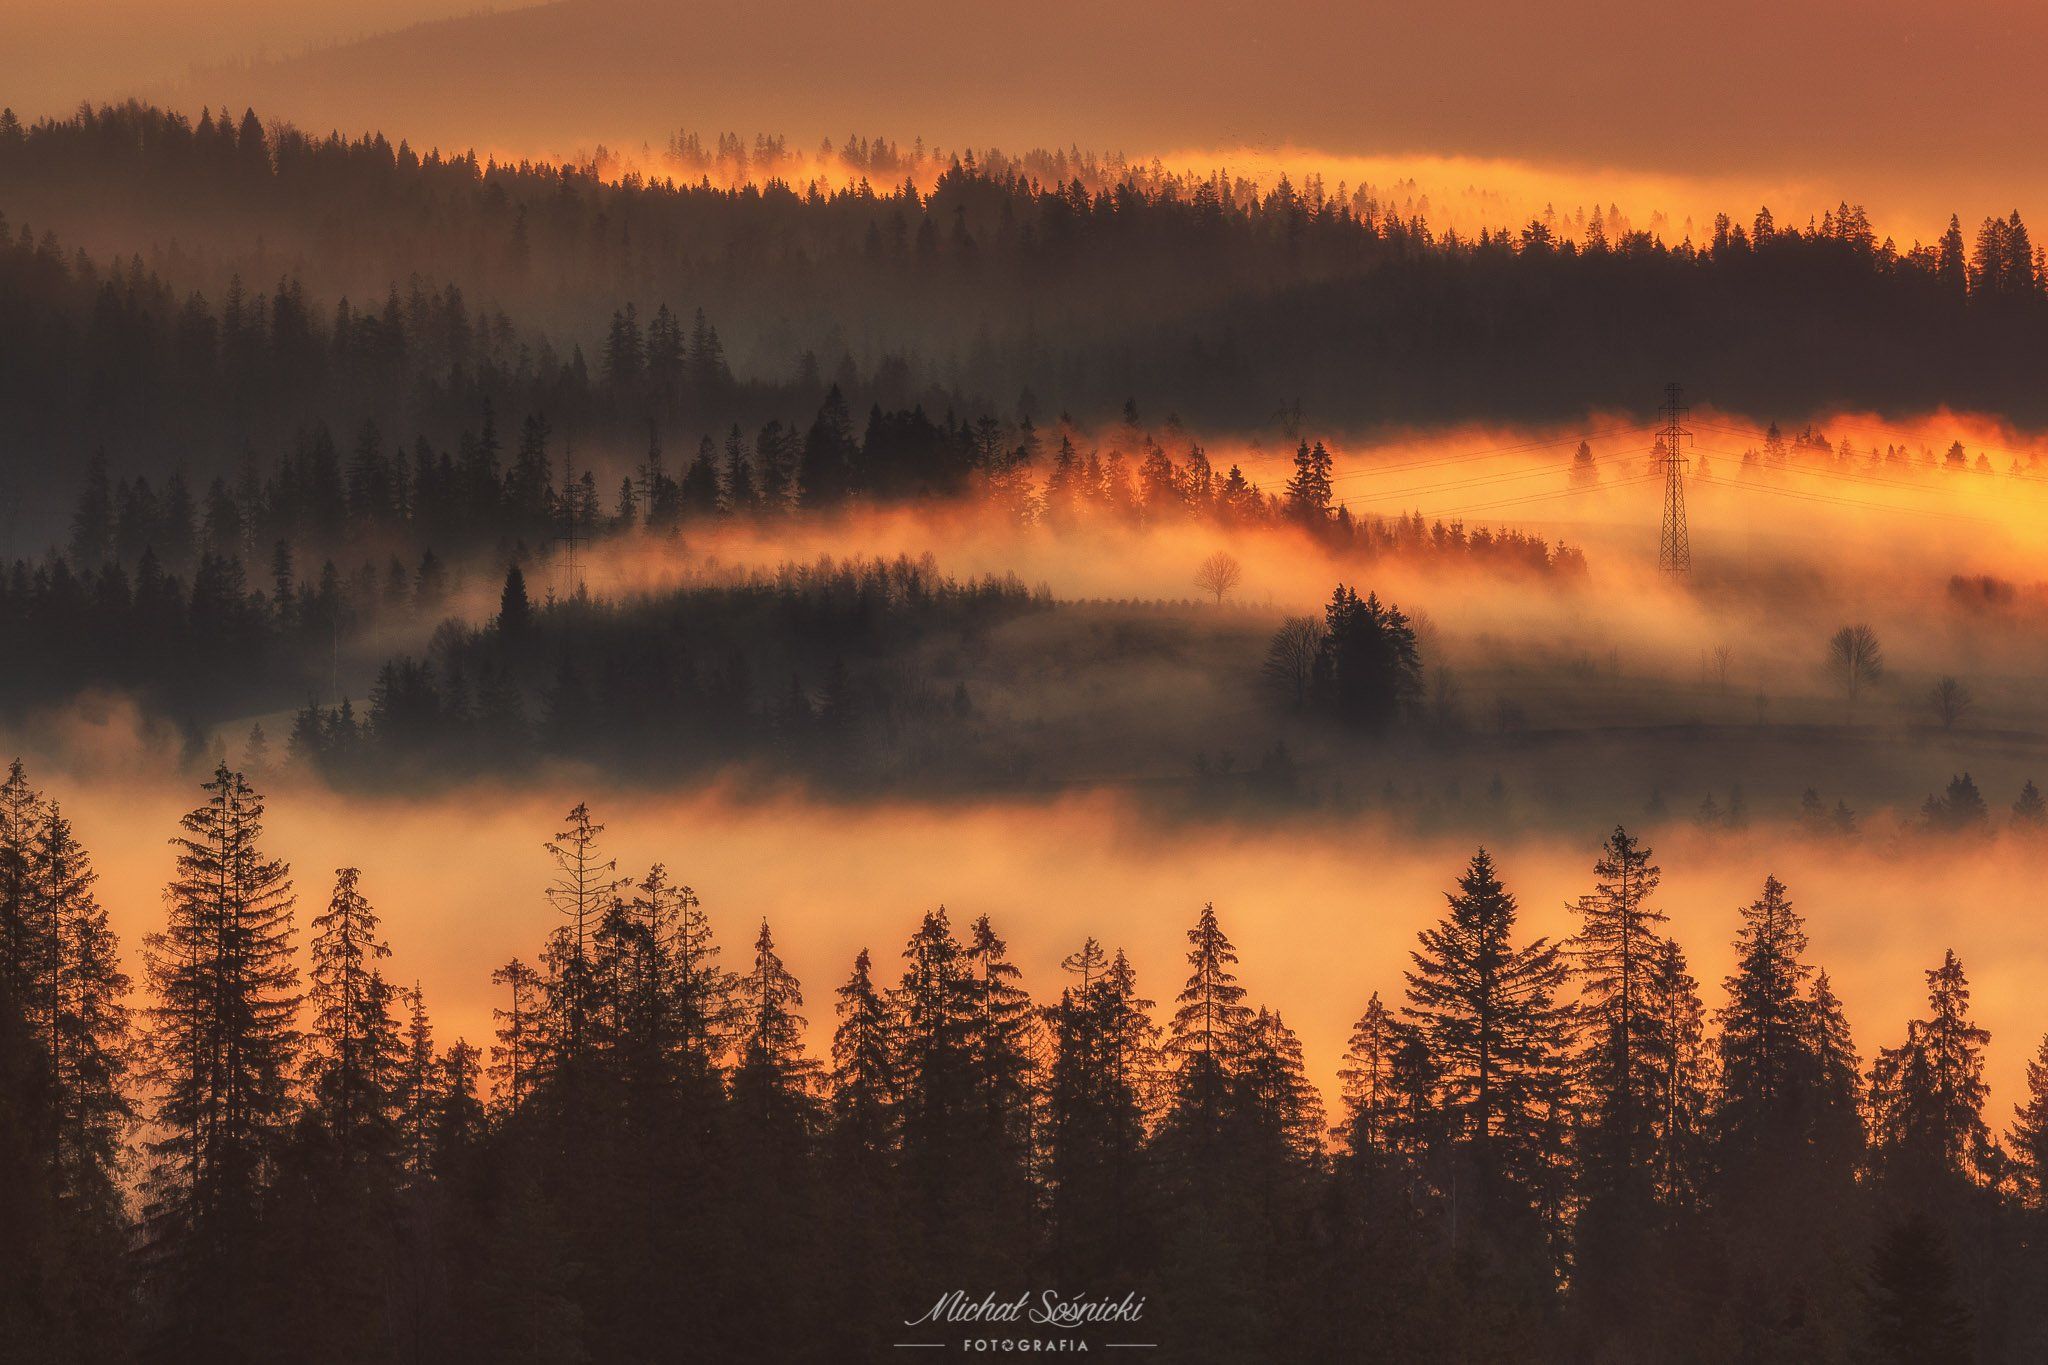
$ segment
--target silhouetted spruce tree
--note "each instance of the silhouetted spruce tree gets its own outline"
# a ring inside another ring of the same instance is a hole
[[[1369,1177],[1383,1173],[1401,1158],[1392,1141],[1398,1118],[1399,1099],[1393,1080],[1395,1054],[1408,1028],[1388,1010],[1374,991],[1361,1017],[1354,1023],[1338,1074],[1343,1115],[1333,1134],[1339,1139],[1346,1165]]]
[[[1232,969],[1238,955],[1221,928],[1212,905],[1206,905],[1188,934],[1190,975],[1177,997],[1164,1046],[1170,1098],[1157,1138],[1165,1190],[1163,1298],[1176,1325],[1189,1341],[1204,1341],[1219,1358],[1258,1353],[1268,1348],[1258,1303],[1265,1255],[1271,1250],[1256,1202],[1266,1186],[1259,1153],[1249,1141],[1238,1083],[1256,1018]]]
[[[834,1151],[856,1172],[865,1172],[871,1180],[878,1168],[885,1165],[893,1145],[896,1069],[894,1053],[894,1022],[888,1003],[873,981],[870,953],[862,948],[847,982],[837,990],[839,1022],[834,1034],[830,1108]]]
[[[1155,1068],[1156,1030],[1150,1017],[1151,1002],[1137,997],[1134,973],[1122,951],[1108,959],[1092,937],[1064,963],[1082,982],[1063,990],[1059,1001],[1047,1010],[1051,1052],[1044,1099],[1045,1174],[1054,1272],[1062,1283],[1097,1283],[1131,1276],[1148,1258],[1151,1233],[1150,1183],[1144,1146],[1148,1097]]]
[[[720,951],[698,897],[689,886],[673,888],[675,904],[673,951],[675,1032],[686,1080],[691,1077],[708,1092],[717,1088],[719,1057],[725,1052],[731,1031],[735,984],[733,973],[718,964]],[[643,882],[640,895],[651,898],[652,894]]]
[[[1361,600],[1353,589],[1338,585],[1325,609],[1325,622],[1311,669],[1311,695],[1319,707],[1346,723],[1383,729],[1402,717],[1421,698],[1421,664],[1412,625],[1397,606],[1381,604],[1375,593]]]
[[[896,1209],[896,1094],[895,1021],[887,997],[874,980],[870,953],[862,948],[847,981],[838,988],[824,1166],[832,1241],[840,1250],[836,1263],[841,1267],[825,1291],[827,1314],[859,1313],[861,1302],[893,1301],[907,1292]]]
[[[1321,1155],[1327,1119],[1319,1092],[1308,1079],[1300,1041],[1277,1011],[1261,1008],[1249,1023],[1235,1085],[1237,1103],[1251,1130],[1252,1140],[1264,1148],[1269,1162],[1267,1169],[1290,1162],[1311,1164]]]
[[[352,1166],[396,1158],[398,1090],[401,1057],[398,1025],[392,1014],[393,991],[377,964],[390,956],[390,949],[377,935],[379,919],[359,888],[359,869],[339,868],[327,908],[312,921],[311,961],[306,999],[311,1011],[301,1065],[306,1121],[315,1125],[341,1164]]]
[[[978,1067],[975,1053],[976,991],[966,955],[942,907],[926,914],[904,948],[904,973],[889,998],[895,1023],[898,1102],[900,1106],[902,1170],[912,1213],[935,1265],[966,1254],[969,1168],[975,1156],[970,1145],[982,1136]]]
[[[116,1357],[127,1348],[130,1317],[114,1309],[127,1300],[127,1221],[120,1171],[122,1144],[132,1111],[123,1089],[128,1048],[127,979],[119,967],[118,948],[94,889],[98,876],[55,803],[42,801],[16,761],[0,791],[0,1032],[0,1221],[10,1230],[0,1241],[0,1269],[8,1289],[0,1299],[0,1330],[21,1360],[86,1361]]]
[[[556,869],[545,889],[546,899],[564,921],[550,937],[546,951],[544,983],[547,1005],[546,1064],[552,1080],[573,1083],[589,1058],[596,1001],[592,938],[611,910],[626,880],[614,876],[616,861],[602,858],[598,845],[605,826],[592,821],[587,805],[580,803],[567,814],[567,827],[543,846]]]
[[[1228,1112],[1233,1076],[1254,1014],[1244,1003],[1245,991],[1230,968],[1237,962],[1236,952],[1221,929],[1212,904],[1208,904],[1188,932],[1190,976],[1179,994],[1163,1049],[1171,1077],[1171,1095],[1166,1121],[1179,1140],[1199,1149],[1212,1146],[1220,1137]]]
[[[1769,876],[1757,900],[1742,908],[1734,972],[1723,981],[1728,1001],[1717,1013],[1720,1086],[1712,1121],[1714,1168],[1710,1186],[1714,1216],[1722,1224],[1727,1272],[1736,1288],[1727,1298],[1726,1321],[1749,1355],[1759,1359],[1809,1358],[1854,1335],[1860,1296],[1849,1269],[1866,1241],[1856,1176],[1862,1157],[1856,1061],[1839,1006],[1826,980],[1806,962],[1806,930],[1782,883]]]
[[[680,508],[685,515],[702,518],[716,514],[721,508],[721,484],[717,446],[707,434],[701,440],[695,457],[685,471],[679,490]]]
[[[223,764],[203,787],[209,799],[181,820],[174,879],[167,890],[168,927],[145,940],[145,965],[154,1000],[147,1012],[144,1057],[155,1101],[144,1188],[144,1233],[153,1317],[153,1355],[190,1359],[262,1339],[261,1194],[291,1110],[288,1077],[295,1050],[298,972],[291,958],[292,894],[288,867],[261,852],[263,800]]]
[[[858,450],[847,405],[838,384],[831,386],[804,439],[798,467],[799,495],[804,506],[830,505],[842,500],[856,488]]]
[[[1567,1081],[1561,1052],[1571,1014],[1558,998],[1567,972],[1558,950],[1542,937],[1520,945],[1513,941],[1517,907],[1483,848],[1462,873],[1439,924],[1421,931],[1408,976],[1406,1013],[1436,1063],[1443,1109],[1454,1137],[1464,1221],[1476,1243],[1540,1255],[1546,1231],[1529,1219],[1546,1173],[1543,1150],[1545,1116],[1561,1097]],[[1389,1042],[1383,1022],[1365,1044],[1384,1050]]]
[[[2038,830],[2048,823],[2048,801],[2030,777],[2024,784],[2011,809],[2013,826],[2023,830]]]
[[[499,611],[496,620],[500,635],[509,642],[523,639],[532,627],[533,611],[527,592],[524,575],[517,563],[508,567],[501,594]]]
[[[1660,875],[1647,846],[1618,826],[1595,863],[1596,889],[1576,902],[1580,928],[1567,945],[1582,988],[1578,1066],[1584,1106],[1579,1148],[1581,1210],[1576,1230],[1582,1320],[1627,1342],[1648,1308],[1638,1282],[1652,1264],[1646,1248],[1657,1221],[1655,1207],[1662,1097],[1658,1088],[1671,1044],[1655,1011],[1652,982],[1662,942],[1657,928],[1666,918],[1651,902]],[[1640,1342],[1619,1349],[1644,1350]]]
[[[1028,1167],[1034,1145],[1036,1056],[1040,1017],[1020,984],[1021,974],[1007,956],[1007,947],[984,914],[971,925],[964,955],[968,978],[968,1033],[978,1134],[969,1139],[979,1167],[980,1198],[992,1222],[981,1233],[994,1246],[1028,1247],[1032,1234],[1026,1223],[1031,1196]]]
[[[806,1137],[814,1120],[818,1063],[804,1055],[802,1037],[805,1021],[796,1012],[803,1004],[800,986],[779,958],[765,920],[755,943],[752,965],[736,979],[734,1016],[736,1061],[732,1079],[733,1101],[747,1126],[784,1137]]]
[[[11,1001],[24,1018],[32,1017],[46,994],[56,947],[36,883],[36,839],[44,821],[45,803],[40,793],[30,786],[23,763],[18,758],[11,763],[4,783],[0,783],[0,1000]]]
[[[1331,509],[1333,460],[1319,440],[1312,445],[1304,439],[1294,455],[1294,471],[1287,482],[1285,491],[1289,513],[1306,524],[1320,528],[1327,524]]]
[[[495,1100],[502,1109],[515,1112],[529,1096],[541,1071],[543,1047],[541,1012],[543,984],[538,973],[516,957],[492,973],[492,984],[505,987],[509,994],[507,1007],[493,1009],[493,1016],[499,1023],[491,1053],[490,1077]]]
[[[1861,1067],[1841,1001],[1834,993],[1827,973],[1821,970],[1815,978],[1809,1023],[1810,1037],[1816,1071],[1817,1111],[1814,1117],[1815,1139],[1830,1160],[1842,1166],[1860,1157],[1867,1136],[1864,1119],[1864,1091]]]
[[[1716,1061],[1705,1032],[1706,1014],[1682,950],[1674,940],[1665,937],[1654,951],[1649,982],[1649,1008],[1662,1042],[1656,1061],[1657,1116],[1656,1121],[1656,1194],[1668,1221],[1697,1211],[1708,1166],[1708,1124],[1716,1088]]]
[[[1651,1155],[1657,1106],[1656,1083],[1657,1058],[1664,1045],[1658,1022],[1650,1012],[1649,983],[1660,941],[1657,928],[1667,918],[1650,903],[1661,876],[1646,846],[1618,826],[1595,863],[1596,889],[1575,904],[1581,927],[1567,945],[1583,992],[1581,1065],[1591,1107],[1588,1151],[1589,1179],[1595,1187],[1623,1188],[1639,1178]]]
[[[740,1312],[728,1322],[737,1340],[780,1358],[796,1359],[815,1344],[817,1331],[828,1330],[804,1310],[814,1299],[799,1290],[827,1271],[816,1236],[819,1188],[812,1158],[819,1114],[818,1063],[803,1053],[802,991],[776,952],[765,920],[756,939],[751,966],[739,974],[735,1009],[736,1060],[731,1079],[732,1116],[737,1130],[729,1198],[738,1221],[727,1245],[731,1261],[726,1279],[733,1287],[728,1301]]]
[[[412,1182],[424,1182],[431,1170],[433,1130],[440,1107],[440,1068],[422,988],[417,981],[412,988],[399,993],[407,1013],[394,1080],[401,1163]]]
[[[1870,1074],[1871,1135],[1881,1171],[1909,1201],[1939,1195],[1948,1184],[1978,1180],[1990,1169],[1994,1149],[1982,1110],[1987,1096],[1983,1052],[1990,1035],[1969,1018],[1970,990],[1960,961],[1951,949],[1940,966],[1927,971],[1929,1017],[1908,1022],[1906,1040],[1899,1047],[1880,1049]]]
[[[477,1150],[489,1134],[489,1120],[482,1093],[483,1067],[479,1049],[458,1038],[441,1056],[435,1092],[436,1102],[431,1135],[431,1169],[442,1182],[452,1182],[466,1172]]]
[[[1813,969],[1803,960],[1808,945],[1804,923],[1788,899],[1783,883],[1767,876],[1759,898],[1741,910],[1743,924],[1736,940],[1736,970],[1723,982],[1728,1002],[1716,1012],[1723,1086],[1716,1120],[1726,1160],[1745,1160],[1764,1150],[1804,1137],[1797,1129],[1808,1106],[1806,1092],[1816,1078],[1806,990]]]
[[[2044,1037],[2036,1056],[2027,1062],[2025,1096],[2017,1105],[2009,1140],[2015,1171],[2025,1199],[2034,1210],[2048,1213],[2048,1035]]]
[[[131,1119],[131,1104],[125,1092],[131,1041],[126,995],[131,982],[120,966],[118,942],[96,893],[98,873],[55,801],[45,809],[34,847],[36,893],[48,921],[51,949],[46,1035],[55,1117],[56,1187],[81,1225],[79,1233],[106,1232],[120,1213],[119,1176],[121,1145]],[[80,1274],[104,1273],[106,1267],[81,1266]]]
[[[669,881],[665,867],[657,865],[608,910],[595,943],[605,1109],[612,1115],[601,1135],[612,1169],[578,1217],[594,1247],[588,1259],[602,1276],[603,1309],[591,1304],[592,1341],[610,1354],[645,1358],[690,1331],[691,1321],[706,1316],[720,1286],[705,1248],[718,1237],[721,1153],[717,1139],[724,1098],[717,1054],[730,1011],[731,981],[716,964],[717,949],[695,893]],[[673,1283],[675,1271],[694,1266],[685,1283]],[[694,1153],[688,1163],[675,1160],[677,1150]]]
[[[1446,1344],[1446,1327],[1432,1298],[1432,1279],[1440,1273],[1442,1239],[1433,1225],[1423,1154],[1411,1139],[1416,1131],[1407,1107],[1413,1099],[1401,1076],[1402,1054],[1427,1055],[1415,1028],[1389,1011],[1375,991],[1350,1033],[1339,1074],[1342,1114],[1332,1134],[1340,1145],[1329,1197],[1332,1244],[1319,1271],[1328,1305],[1329,1356],[1421,1360]]]
[[[285,1283],[320,1284],[322,1291],[294,1312],[292,1328],[309,1336],[309,1354],[336,1360],[372,1358],[389,1353],[395,1341],[386,1308],[386,1277],[396,1257],[397,1185],[403,1150],[400,1130],[402,1055],[398,1026],[391,1011],[394,994],[378,965],[390,952],[377,935],[378,919],[359,889],[357,868],[341,868],[326,908],[312,921],[311,965],[307,978],[308,1028],[300,1059],[301,1103],[270,1194],[276,1251]]]

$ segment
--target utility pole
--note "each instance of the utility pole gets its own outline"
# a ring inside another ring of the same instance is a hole
[[[1681,402],[1681,387],[1673,382],[1667,385],[1663,412],[1665,420],[1660,439],[1666,476],[1658,564],[1660,572],[1676,576],[1690,575],[1691,555],[1682,475],[1686,460],[1682,453],[1682,441],[1691,434],[1681,424],[1688,410]]]

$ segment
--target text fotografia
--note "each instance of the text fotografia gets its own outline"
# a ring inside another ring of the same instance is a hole
[[[1092,1348],[1079,1329],[1100,1326],[1131,1327],[1142,1322],[1146,1299],[1132,1292],[1117,1298],[1098,1298],[1083,1294],[1064,1295],[1052,1290],[1022,1292],[1014,1297],[1002,1297],[991,1291],[976,1299],[964,1290],[952,1290],[941,1296],[925,1314],[903,1320],[908,1327],[972,1326],[1021,1328],[1016,1334],[977,1333],[957,1339],[960,1350],[971,1352],[1086,1352]],[[1147,1346],[1152,1343],[1104,1341],[1103,1345]],[[1040,1335],[1027,1329],[1048,1329],[1060,1335]],[[898,1343],[937,1346],[951,1343]]]

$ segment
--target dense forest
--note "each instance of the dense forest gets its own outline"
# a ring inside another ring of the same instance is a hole
[[[0,305],[8,347],[0,393],[14,419],[6,462],[107,453],[118,469],[188,460],[200,476],[228,470],[246,442],[277,443],[320,420],[346,433],[368,420],[444,442],[489,399],[504,413],[545,411],[558,430],[595,442],[641,440],[650,417],[697,432],[803,421],[836,382],[849,407],[1106,420],[1133,393],[1199,424],[1241,428],[1300,413],[1329,426],[1466,417],[1558,417],[1629,405],[1677,374],[1737,411],[1953,405],[2035,416],[2048,313],[2038,256],[2017,213],[1986,217],[1972,236],[1957,221],[1938,243],[1899,247],[1849,204],[1802,228],[1760,209],[1676,243],[1595,212],[1466,239],[1389,210],[1363,192],[1126,174],[1110,183],[1050,182],[1051,162],[960,157],[930,187],[774,181],[737,189],[417,151],[377,133],[347,140],[205,111],[200,118],[128,104],[26,125],[0,116]]]
[[[1091,936],[1032,994],[990,919],[923,913],[896,962],[863,949],[840,984],[804,988],[782,964],[772,926],[726,911],[723,941],[681,868],[622,869],[605,852],[604,826],[579,804],[544,845],[554,871],[537,895],[556,923],[531,958],[500,965],[494,1039],[439,1038],[425,999],[386,971],[375,870],[344,867],[305,896],[267,842],[262,796],[223,765],[175,832],[176,872],[131,984],[81,835],[16,764],[0,792],[0,1188],[7,1204],[0,1342],[20,1361],[640,1361],[717,1358],[842,1361],[893,1358],[897,1342],[1064,1338],[1156,1344],[1189,1361],[1516,1360],[1959,1362],[2039,1358],[2048,1164],[2048,1043],[2014,1115],[1986,1113],[1985,1031],[1973,1022],[1965,966],[1951,952],[1925,973],[1925,1012],[1858,1046],[1788,888],[1771,876],[1731,917],[1736,963],[1711,1011],[1660,906],[1653,850],[1619,827],[1600,847],[1568,938],[1530,938],[1503,869],[1478,850],[1416,939],[1400,994],[1366,998],[1327,1102],[1279,1010],[1248,995],[1219,909],[1194,912],[1183,971],[1136,964]],[[1062,1330],[961,1316],[953,1289],[970,1305],[1044,1291],[1123,1312]],[[829,1049],[810,1040],[817,1015],[832,1017]]]
[[[1219,474],[1198,443],[1172,424],[1159,442],[1129,414],[1103,450],[1063,430],[1049,449],[1030,423],[935,424],[920,411],[872,411],[858,434],[835,388],[803,430],[770,421],[751,439],[736,426],[672,466],[656,433],[613,493],[572,462],[540,414],[523,418],[509,450],[488,404],[450,449],[395,449],[367,422],[345,453],[323,426],[304,434],[267,467],[253,459],[196,489],[181,472],[115,478],[101,459],[90,463],[61,547],[0,577],[0,618],[25,649],[0,683],[0,708],[19,717],[93,688],[131,695],[196,748],[228,722],[321,704],[303,715],[292,748],[338,776],[373,746],[379,770],[513,768],[539,749],[674,772],[750,757],[836,769],[840,759],[793,740],[814,711],[842,732],[857,714],[885,722],[967,709],[969,671],[941,645],[971,642],[1018,611],[1051,607],[1049,592],[998,576],[956,584],[931,559],[786,565],[769,574],[706,569],[689,551],[697,535],[740,525],[771,534],[809,514],[931,498],[990,527],[1063,533],[1171,526],[1286,530],[1362,571],[1394,561],[1571,586],[1586,573],[1581,552],[1516,530],[1352,514],[1335,499],[1329,450],[1302,440],[1284,489],[1269,494],[1234,466]],[[580,569],[613,550],[675,565],[676,587],[592,593]]]
[[[549,165],[128,102],[0,129],[0,731],[38,770],[182,772],[198,783],[151,932],[119,943],[76,811],[107,793],[39,791],[21,760],[0,780],[0,1363],[888,1361],[936,1344],[970,1353],[1146,1347],[1177,1361],[1979,1365],[2048,1358],[2048,1039],[1997,1038],[2032,1059],[2016,1112],[1995,1112],[1966,967],[1951,951],[1910,980],[1910,1018],[1849,1020],[1797,906],[1879,913],[1785,859],[1887,859],[1936,879],[1977,842],[2042,847],[2038,549],[2020,496],[2045,477],[2027,426],[2048,418],[2048,261],[2017,212],[1958,215],[1935,243],[1899,244],[1848,202],[1801,226],[1760,207],[1698,226],[1594,204],[1464,236],[1368,186],[1185,175],[1081,152],[946,151],[858,135],[807,158],[779,138],[676,134],[661,157]],[[1005,838],[1044,812],[1131,827],[1101,886],[1169,827],[1193,849],[1424,834],[1453,851],[1440,905],[1337,876],[1261,903],[1191,877],[1185,962],[1127,957],[1129,904],[1030,982],[1003,937],[1055,931],[910,903],[821,982],[738,885],[707,886],[712,835],[678,818],[671,862],[622,867],[601,810],[719,802],[775,826],[775,856],[822,867],[789,807],[841,826],[972,813]],[[490,1036],[452,1037],[379,922],[463,933],[389,848],[297,881],[265,820],[272,780],[310,800],[411,812],[537,790],[591,795],[534,840],[546,880],[487,909],[546,929],[513,961],[468,964],[498,995]],[[1350,963],[1341,999],[1255,997],[1224,926],[1263,912],[1305,938],[1326,908],[1419,929],[1404,961]],[[1526,828],[1585,849],[1608,827],[1558,936],[1536,937],[1515,899],[1537,872],[1479,847]],[[1697,877],[1739,866],[1743,904],[1682,927],[1692,948],[1734,939],[1720,987],[1689,965],[1646,833]],[[1659,483],[1671,536],[1695,488],[1700,568],[1653,567]],[[1309,1057],[1294,1024],[1357,1017],[1343,1056]],[[1674,447],[1630,417],[1663,389]],[[1014,1319],[1006,1304],[1061,1302],[1064,1325]]]

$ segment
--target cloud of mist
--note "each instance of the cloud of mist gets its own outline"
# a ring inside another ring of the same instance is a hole
[[[1395,1001],[1415,932],[1440,914],[1444,893],[1477,842],[1486,842],[1523,909],[1523,934],[1567,935],[1604,827],[1592,819],[1571,838],[1487,831],[1421,839],[1368,820],[1319,820],[1278,829],[1159,824],[1133,803],[1103,793],[1046,802],[827,803],[798,796],[743,802],[720,790],[629,794],[543,774],[524,787],[476,786],[425,799],[361,799],[287,781],[272,782],[267,848],[294,865],[302,934],[340,866],[356,864],[395,950],[391,975],[424,985],[441,1040],[486,1041],[492,1029],[490,970],[516,954],[531,961],[557,919],[540,895],[550,869],[541,848],[574,801],[589,800],[624,874],[659,860],[703,897],[730,966],[738,964],[764,916],[805,989],[812,1049],[823,1053],[833,1024],[832,995],[859,948],[870,947],[887,976],[921,913],[944,902],[958,927],[986,912],[1009,941],[1035,999],[1053,999],[1062,983],[1057,961],[1089,933],[1130,951],[1148,997],[1168,1002],[1184,977],[1185,928],[1212,899],[1242,955],[1242,977],[1255,1000],[1278,1007],[1304,1038],[1314,1079],[1332,1090],[1347,1029],[1374,990]],[[1867,840],[1856,856],[1779,831],[1711,835],[1674,827],[1650,836],[1665,877],[1659,899],[1712,1008],[1720,1003],[1740,906],[1754,898],[1767,871],[1784,879],[1812,931],[1812,960],[1832,973],[1866,1059],[1924,1008],[1923,971],[1953,946],[1970,970],[1978,1019],[1991,1030],[1992,1125],[2003,1128],[2047,1019],[2035,986],[2048,962],[2032,894],[2048,864],[2048,843],[2006,836],[1975,841]],[[119,784],[41,770],[31,776],[62,802],[102,871],[101,893],[133,965],[144,933],[158,926],[176,816],[198,801],[197,787],[151,766]]]

